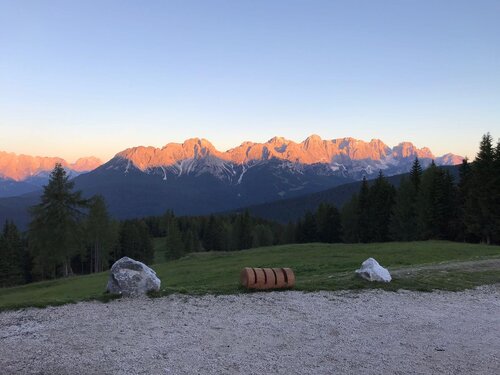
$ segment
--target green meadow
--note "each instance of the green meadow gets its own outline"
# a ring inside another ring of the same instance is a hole
[[[166,262],[163,258],[161,238],[155,240],[156,251],[154,269],[162,282],[162,290],[150,297],[158,297],[174,293],[182,293],[196,295],[209,293],[218,294],[250,293],[239,286],[239,273],[243,267],[291,267],[297,276],[295,290],[303,291],[336,290],[357,290],[371,288],[381,288],[392,291],[403,289],[423,291],[442,290],[458,291],[486,284],[500,283],[500,246],[491,246],[439,241],[375,243],[369,244],[324,244],[320,243],[285,245],[230,252],[216,252],[194,253],[178,260]],[[33,306],[42,307],[88,300],[107,301],[116,297],[104,293],[109,272],[102,273],[40,282],[16,287],[0,289],[0,311]],[[373,257],[393,274],[392,283],[371,283],[356,276],[354,272],[367,257]]]

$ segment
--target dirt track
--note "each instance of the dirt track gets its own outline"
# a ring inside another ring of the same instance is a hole
[[[105,304],[94,302],[51,308],[0,313],[0,374],[146,374],[330,374],[334,373],[373,374],[500,374],[500,284],[458,293],[444,292],[429,293],[368,291],[359,293],[347,292],[328,292],[314,293],[284,292],[260,293],[232,296],[212,296],[196,297],[174,296],[160,299],[120,300]]]

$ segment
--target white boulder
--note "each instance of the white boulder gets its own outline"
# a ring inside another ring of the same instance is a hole
[[[369,258],[362,263],[361,268],[355,271],[358,275],[365,279],[370,281],[389,282],[392,280],[391,276],[388,270],[380,265],[374,258]]]
[[[158,291],[160,288],[161,281],[156,275],[155,271],[144,264],[140,262],[127,257],[123,257],[114,263],[111,268],[106,291],[115,294],[121,294],[125,296],[137,296],[145,294],[150,291]]]

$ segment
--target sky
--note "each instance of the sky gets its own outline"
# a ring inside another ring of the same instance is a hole
[[[263,142],[277,135],[299,142],[312,133],[325,139],[352,137],[368,141],[377,137],[392,147],[402,141],[411,141],[420,147],[427,146],[437,155],[451,152],[471,158],[475,156],[481,136],[489,131],[496,140],[500,134],[500,1],[368,0],[214,0],[146,1],[102,0],[60,1],[0,0],[0,150],[31,155],[59,156],[71,161],[83,156],[94,155],[106,160],[125,148],[141,145],[161,146],[193,137],[208,138],[219,150],[226,150],[246,140]]]

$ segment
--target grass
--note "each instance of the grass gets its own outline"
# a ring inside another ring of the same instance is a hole
[[[445,270],[424,270],[395,278],[388,284],[370,283],[355,276],[353,272],[367,257],[373,257],[390,270],[449,262],[471,261],[486,259],[500,259],[500,246],[476,245],[438,241],[420,242],[363,244],[311,244],[287,245],[232,252],[212,252],[191,254],[179,260],[154,265],[153,267],[162,281],[162,289],[156,296],[174,293],[205,294],[205,293],[226,294],[246,292],[239,286],[239,273],[243,267],[291,267],[296,275],[296,290],[306,291],[381,288],[388,290],[408,289],[413,290],[431,291],[435,289],[452,290],[462,290],[480,285],[500,282],[500,270],[475,269],[470,267]],[[108,272],[103,273],[35,283],[17,287],[0,289],[0,310],[34,306],[41,307],[94,299],[105,300],[113,298],[103,292],[107,282]],[[155,244],[156,249],[161,249],[160,239]],[[161,259],[161,253],[157,252],[157,259]]]

